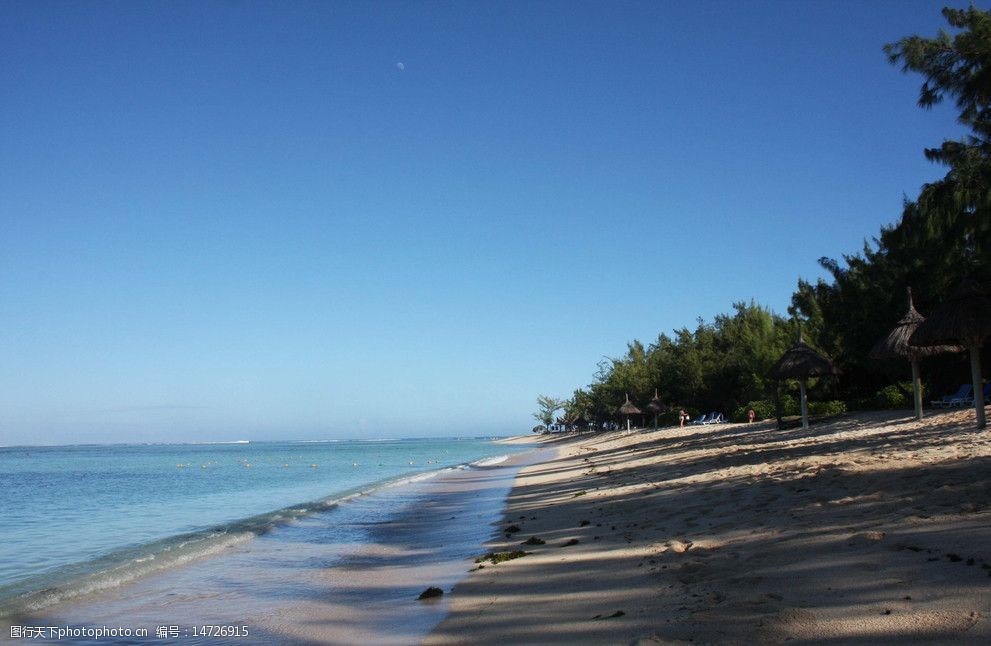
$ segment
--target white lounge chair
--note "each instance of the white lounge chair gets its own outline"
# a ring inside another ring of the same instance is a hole
[[[973,402],[972,391],[972,386],[969,384],[963,384],[954,394],[944,396],[940,399],[930,401],[931,406],[935,408],[946,408],[958,406],[963,406]]]

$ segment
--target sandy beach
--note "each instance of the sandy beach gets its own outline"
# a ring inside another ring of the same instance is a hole
[[[526,556],[476,569],[449,596],[450,613],[425,641],[429,645],[472,644],[876,643],[990,643],[991,635],[991,433],[975,431],[973,410],[935,413],[920,422],[901,411],[849,414],[809,429],[775,430],[773,423],[677,428],[541,439],[558,450],[553,458],[520,471],[509,497],[500,536],[486,547],[494,552],[526,550]]]

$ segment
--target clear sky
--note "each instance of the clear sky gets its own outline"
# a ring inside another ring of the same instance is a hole
[[[537,394],[564,396],[591,381],[598,360],[623,353],[627,341],[695,324],[750,298],[784,313],[798,277],[819,278],[818,258],[857,251],[884,224],[898,219],[902,200],[945,171],[924,160],[921,150],[959,132],[950,106],[926,113],[915,105],[920,80],[887,63],[881,46],[911,33],[933,34],[944,25],[937,2],[247,2],[7,2],[0,3],[0,444],[404,436],[527,432]]]

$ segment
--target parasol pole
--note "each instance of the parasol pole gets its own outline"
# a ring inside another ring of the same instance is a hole
[[[986,421],[984,409],[983,389],[981,376],[980,355],[979,357],[980,346],[977,340],[971,340],[968,345],[968,349],[970,353],[971,363],[972,382],[974,393],[974,401],[978,428],[983,429],[986,425]]]
[[[803,430],[809,430],[807,400],[805,379],[800,380],[800,381],[800,396],[801,402],[802,424]]]
[[[913,357],[911,362],[913,389],[913,396],[915,412],[915,416],[917,420],[923,420],[922,388],[920,376],[920,372],[917,358]]]

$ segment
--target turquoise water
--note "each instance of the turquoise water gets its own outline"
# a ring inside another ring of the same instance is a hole
[[[478,439],[420,439],[376,441],[278,442],[184,445],[137,445],[0,448],[0,506],[6,521],[0,524],[0,609],[23,609],[25,599],[39,601],[39,591],[48,591],[47,601],[56,602],[71,598],[74,590],[87,592],[118,584],[224,549],[314,513],[332,512],[344,498],[383,486],[397,486],[471,463],[490,463],[521,449]]]

